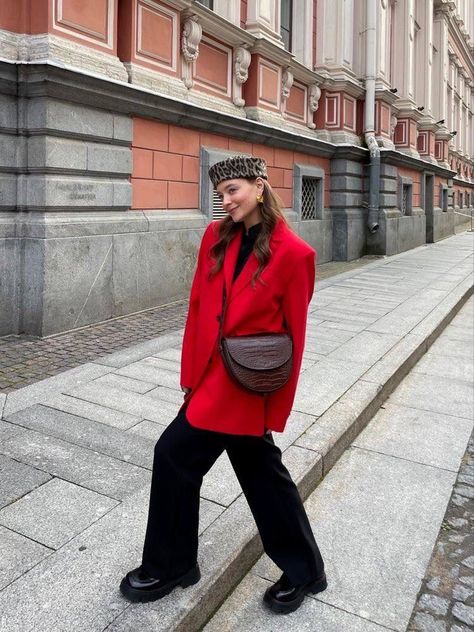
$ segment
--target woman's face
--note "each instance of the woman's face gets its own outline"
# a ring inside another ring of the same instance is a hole
[[[242,178],[236,179],[226,180],[218,184],[216,191],[222,202],[224,211],[230,215],[235,223],[243,221],[247,229],[248,228],[260,222],[261,218],[257,197],[263,194],[263,181],[260,177],[254,180],[249,180]]]

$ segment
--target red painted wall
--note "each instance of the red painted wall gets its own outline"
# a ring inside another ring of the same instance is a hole
[[[266,159],[268,168],[269,182],[282,200],[285,207],[290,208],[293,203],[293,167],[295,163],[320,166],[325,170],[325,206],[329,206],[329,194],[330,184],[328,159],[243,141],[226,136],[207,133],[136,117],[133,121],[134,129],[132,149],[133,153],[133,167],[132,178],[133,196],[132,209],[162,210],[167,209],[194,209],[199,207],[199,176],[200,172],[199,157],[201,146],[228,149],[236,152],[247,152]]]

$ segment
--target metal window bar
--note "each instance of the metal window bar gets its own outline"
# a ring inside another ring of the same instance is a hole
[[[313,220],[317,218],[318,198],[318,187],[320,180],[316,178],[302,176],[302,191],[301,214],[301,220]]]
[[[222,202],[215,190],[212,190],[212,219],[215,220],[221,219],[225,216],[225,212],[223,208]]]
[[[410,192],[411,188],[410,185],[403,185],[402,188],[401,211],[402,215],[407,215],[409,208],[410,196]]]

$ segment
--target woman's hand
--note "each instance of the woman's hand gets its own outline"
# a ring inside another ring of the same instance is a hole
[[[191,388],[182,386],[181,389],[184,393],[184,399],[186,399],[186,396],[191,392]]]

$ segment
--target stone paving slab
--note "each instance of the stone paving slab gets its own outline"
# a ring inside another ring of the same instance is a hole
[[[10,583],[27,572],[39,562],[54,552],[46,547],[0,525],[0,591]]]
[[[442,413],[473,420],[473,406],[474,392],[471,384],[459,380],[431,375],[412,374],[406,379],[393,397],[392,402],[424,410]]]
[[[133,379],[113,373],[110,373],[95,380],[95,384],[106,385],[125,390],[140,393],[146,393],[157,387],[155,384]]]
[[[375,424],[369,424],[355,440],[352,445],[356,447],[367,449],[454,472],[458,471],[460,462],[472,429],[472,424],[471,420],[400,405],[393,403],[392,397],[377,414]]]
[[[159,406],[154,399],[149,398],[146,394],[144,395],[122,390],[112,387],[101,385],[92,382],[76,388],[65,390],[65,393],[70,396],[107,407],[135,417],[136,421],[130,424],[129,428],[141,419],[147,419],[166,425],[176,416],[177,412],[176,407],[165,401],[160,402]]]
[[[303,604],[297,612],[288,614],[283,617],[278,617],[269,612],[261,602],[262,593],[273,583],[260,577],[253,573],[249,573],[224,605],[204,628],[202,632],[238,632],[256,630],[263,632],[386,632],[387,627],[377,625],[362,618],[311,597],[305,599]],[[246,608],[241,608],[242,604],[246,604]]]
[[[59,477],[117,500],[121,500],[150,483],[150,472],[144,469],[117,459],[109,457],[38,432],[32,430],[27,433],[23,433],[4,442],[0,449],[3,454],[11,458],[33,466],[45,474]]]
[[[414,373],[423,373],[441,377],[445,376],[455,380],[466,381],[472,383],[472,379],[474,372],[473,360],[465,357],[451,357],[428,352],[413,369]]]
[[[154,383],[156,385],[166,386],[170,388],[175,388],[180,390],[179,379],[175,371],[171,371],[160,368],[151,364],[145,360],[140,360],[124,367],[118,370],[118,374],[137,379]]]
[[[346,392],[366,371],[366,366],[353,362],[325,358],[304,372],[301,376],[293,408],[297,411],[320,416]]]
[[[121,350],[105,356],[94,362],[107,366],[119,369],[132,363],[152,355],[164,349],[181,344],[181,331],[163,335],[126,349]]]
[[[115,410],[106,406],[62,394],[51,397],[47,403],[48,407],[72,414],[121,429],[126,430],[140,422],[143,417]]]
[[[106,374],[112,372],[112,368],[90,363],[64,372],[60,374],[37,383],[30,385],[8,394],[6,400],[3,410],[3,418],[12,413],[37,403],[47,402],[50,397],[59,393],[68,388],[72,388],[80,384],[88,382],[96,378]]]
[[[4,507],[22,496],[32,490],[46,482],[52,477],[49,474],[36,468],[17,461],[4,455],[0,454],[0,507]],[[8,439],[2,443],[8,443]]]
[[[36,405],[13,414],[8,418],[12,423],[44,434],[93,451],[101,454],[145,468],[151,469],[153,456],[153,443],[138,436],[128,436],[125,442],[123,432],[117,429],[104,424],[41,405]],[[160,426],[161,432],[165,426]]]
[[[8,506],[0,510],[0,524],[52,549],[58,549],[117,505],[119,503],[104,496],[65,481],[56,478],[47,482]]]

